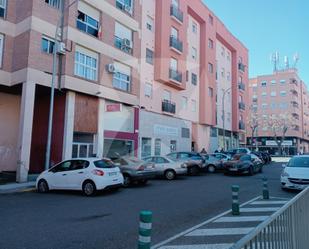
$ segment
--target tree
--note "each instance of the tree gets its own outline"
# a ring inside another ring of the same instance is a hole
[[[254,142],[253,144],[255,134],[260,124],[260,119],[257,113],[258,112],[250,112],[250,113],[247,119],[247,123],[251,131],[251,145],[254,146]],[[256,144],[257,146],[257,142],[256,140]]]

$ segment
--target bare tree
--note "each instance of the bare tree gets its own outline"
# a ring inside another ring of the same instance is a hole
[[[251,112],[248,117],[247,119],[247,123],[250,129],[251,133],[251,146],[254,146],[254,138],[256,134],[258,128],[260,124],[260,119],[257,113],[258,112]],[[257,146],[257,142],[256,140],[256,144]]]

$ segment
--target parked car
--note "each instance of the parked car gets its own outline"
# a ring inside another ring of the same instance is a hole
[[[263,169],[263,164],[262,162],[256,155],[252,154],[236,154],[231,160],[224,163],[224,166],[226,173],[249,173],[247,174],[252,175],[255,173],[259,172],[261,173]]]
[[[262,152],[264,151],[260,152],[264,155],[267,160],[267,163],[270,163],[272,160],[271,155],[267,152]]]
[[[257,151],[253,151],[252,154],[256,155],[263,163],[264,164],[266,164],[268,160],[269,159],[265,156],[267,155],[262,154],[262,153]]]
[[[209,154],[207,159],[205,161],[206,167],[208,172],[213,173],[219,170],[224,170],[223,163],[231,159],[232,158],[228,155],[221,153],[212,153],[214,154]]]
[[[309,183],[309,155],[302,155],[298,156],[295,156],[291,158],[289,162],[285,165],[284,163],[283,166],[283,170],[281,176],[281,185],[283,189],[294,189],[301,190],[307,187]]]
[[[51,168],[42,172],[37,179],[36,186],[38,192],[45,193],[51,190],[80,190],[87,196],[95,195],[96,191],[111,188],[118,188],[122,186],[124,180],[119,168],[110,160],[105,158],[101,159],[95,158],[90,158],[84,159],[74,159],[62,161]]]
[[[206,167],[205,163],[205,159],[201,154],[194,152],[173,152],[166,155],[169,158],[175,161],[179,161],[184,162],[187,164],[187,171],[189,175],[195,175],[197,174]]]
[[[231,149],[227,151],[227,154],[231,154],[229,155],[234,156],[236,154],[249,154],[252,152],[247,148],[234,148],[236,149]]]
[[[162,156],[151,156],[153,157],[147,157],[142,159],[145,161],[154,163],[156,171],[158,176],[164,176],[167,180],[171,180],[175,179],[177,175],[183,175],[187,173],[187,164],[184,162],[173,160],[171,158]]]
[[[113,159],[113,161],[120,169],[123,175],[124,179],[124,184],[123,182],[124,187],[127,187],[134,183],[146,184],[147,183],[149,179],[154,179],[157,174],[154,163],[148,163],[144,161],[134,157],[126,156],[122,156],[124,157],[120,157]]]

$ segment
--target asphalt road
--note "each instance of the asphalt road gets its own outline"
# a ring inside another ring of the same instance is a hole
[[[153,245],[231,208],[231,184],[240,184],[240,203],[245,202],[261,194],[262,188],[262,176],[265,175],[269,180],[270,195],[277,197],[292,197],[298,193],[281,191],[279,179],[282,165],[278,163],[273,163],[264,167],[264,173],[251,176],[226,176],[220,173],[212,174],[205,174],[193,177],[182,177],[174,181],[156,180],[152,181],[146,186],[138,186],[111,192],[104,192],[95,197],[89,198],[83,196],[78,192],[54,192],[46,194],[40,194],[33,192],[0,195],[0,249],[132,249],[136,248],[138,232],[138,218],[140,210],[153,210]]]

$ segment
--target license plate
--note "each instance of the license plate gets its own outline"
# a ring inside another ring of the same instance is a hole
[[[111,172],[110,171],[109,176],[113,176],[117,175],[117,172]]]
[[[239,169],[233,168],[228,169],[231,171],[237,171]]]

